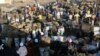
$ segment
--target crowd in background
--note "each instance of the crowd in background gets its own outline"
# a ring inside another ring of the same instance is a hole
[[[99,26],[98,21],[99,23],[100,17],[100,10],[98,9],[97,8],[95,3],[83,3],[75,4],[77,3],[67,4],[63,2],[54,2],[46,5],[41,5],[38,3],[31,6],[32,5],[27,5],[26,7],[22,7],[17,9],[10,12],[2,12],[1,17],[7,20],[7,23],[3,24],[0,24],[0,31],[1,35],[0,44],[0,56],[9,56],[7,55],[14,56],[50,56],[81,56],[85,55],[85,56],[89,55],[89,53],[93,54],[89,56],[91,56],[96,53],[100,51],[100,43],[99,39],[95,39],[93,28],[95,26]],[[85,30],[83,28],[83,24],[84,24],[88,25],[88,26],[84,26]],[[85,53],[83,55],[79,54],[81,53]],[[90,28],[88,29],[89,25],[90,26]],[[8,50],[10,51],[7,51]]]

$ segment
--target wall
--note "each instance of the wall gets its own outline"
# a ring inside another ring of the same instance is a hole
[[[12,4],[13,0],[5,0],[5,3]]]
[[[5,0],[0,0],[0,4],[1,4],[5,3]]]
[[[0,0],[0,4],[12,4],[12,1],[14,0]]]

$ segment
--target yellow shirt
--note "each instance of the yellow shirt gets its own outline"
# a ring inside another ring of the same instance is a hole
[[[88,9],[87,14],[90,14],[90,10],[89,11]]]
[[[48,17],[51,18],[52,16],[52,14],[48,14]]]
[[[38,16],[41,21],[43,18],[43,17],[44,16],[40,15]]]

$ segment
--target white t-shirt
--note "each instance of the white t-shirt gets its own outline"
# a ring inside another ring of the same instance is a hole
[[[60,36],[58,36],[59,40],[59,41],[63,42],[64,41],[64,37]]]
[[[75,17],[78,18],[79,18],[79,14],[75,14]]]
[[[23,20],[26,18],[22,17],[22,21]]]
[[[16,18],[16,22],[19,22],[19,18]]]
[[[24,46],[23,46],[19,48],[17,52],[19,55],[20,56],[26,56],[27,54],[27,48]]]
[[[70,20],[72,20],[73,15],[70,14],[69,17]]]
[[[45,30],[47,30],[47,32],[50,28],[48,25]]]
[[[11,19],[11,17],[9,15],[8,18],[9,22]]]
[[[93,28],[94,34],[95,35],[100,34],[99,29],[100,31],[100,27],[95,27]]]
[[[63,15],[63,11],[61,11],[60,14]]]
[[[87,15],[84,17],[88,18],[86,17],[91,17],[93,15],[89,14],[85,14]]]
[[[61,14],[59,13],[61,12],[57,12],[57,18],[59,19]]]
[[[35,38],[36,34],[36,31],[34,30],[33,29],[32,33],[34,36]]]

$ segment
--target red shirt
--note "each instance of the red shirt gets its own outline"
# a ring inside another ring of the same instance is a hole
[[[35,11],[36,9],[35,5],[34,7],[33,5],[31,8],[32,11]]]

